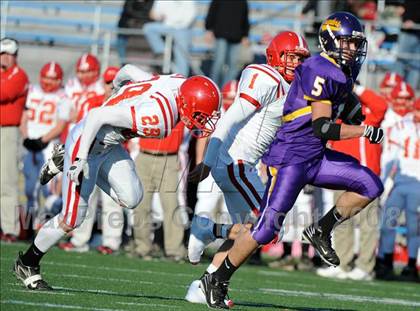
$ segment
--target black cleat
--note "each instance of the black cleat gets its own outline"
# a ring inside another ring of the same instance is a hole
[[[320,228],[315,228],[315,225],[311,225],[305,229],[302,234],[304,239],[310,243],[317,251],[322,259],[328,264],[332,266],[337,266],[340,264],[340,260],[335,251],[331,245],[331,240],[330,236],[324,236]]]
[[[15,275],[27,288],[31,290],[49,291],[54,289],[48,285],[48,283],[43,280],[40,271],[40,266],[34,267],[27,266],[23,264],[21,260],[22,252],[19,252],[18,257],[15,262],[13,267],[13,271]]]
[[[63,170],[64,162],[64,156],[65,150],[64,145],[60,144],[55,144],[53,148],[52,154],[50,159],[42,166],[39,179],[40,179],[40,184],[43,185],[47,184],[53,177]]]
[[[222,309],[228,309],[232,307],[231,300],[228,299],[228,287],[229,283],[228,281],[224,282],[220,282],[215,279],[214,274],[209,274],[207,273],[202,276],[200,280],[200,287],[206,297],[206,301],[209,308]]]
[[[416,267],[405,266],[401,272],[400,278],[398,278],[402,281],[415,282],[420,282],[419,272],[418,272]]]

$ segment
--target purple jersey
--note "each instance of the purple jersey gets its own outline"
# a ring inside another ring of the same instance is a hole
[[[348,93],[352,91],[353,85],[353,79],[346,76],[338,65],[333,60],[323,53],[308,59],[295,70],[295,77],[292,83],[284,105],[283,120],[284,122],[277,132],[276,137],[263,157],[263,162],[270,166],[286,166],[292,164],[296,164],[322,157],[325,149],[326,141],[316,137],[313,132],[312,125],[311,102],[316,101],[332,105],[332,119],[336,118],[338,111],[338,107]]]

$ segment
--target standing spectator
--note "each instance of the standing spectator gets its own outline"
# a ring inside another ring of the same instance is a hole
[[[348,278],[355,280],[371,280],[373,270],[375,263],[375,254],[378,237],[378,198],[372,202],[357,215],[342,223],[337,226],[333,233],[335,249],[340,259],[340,265],[336,267],[321,268],[316,271],[319,276],[339,278],[343,279]],[[331,142],[331,148],[338,151],[348,154],[359,160],[361,164],[371,169],[375,174],[380,175],[381,145],[375,144],[371,144],[365,137]],[[371,90],[359,85],[354,87],[354,90],[359,99],[362,106],[362,111],[366,118],[363,124],[379,127],[384,118],[387,108],[387,103],[385,99]],[[358,223],[360,230],[360,244],[358,256],[355,262],[355,266],[352,270],[351,265],[354,255],[354,230]],[[334,191],[335,201],[341,195],[342,191]]]
[[[159,192],[161,202],[163,211],[163,217],[164,247],[166,256],[171,259],[177,261],[182,260],[185,255],[185,250],[183,244],[184,228],[181,222],[177,201],[177,193],[179,181],[178,174],[179,168],[177,154],[183,138],[184,126],[180,122],[169,136],[163,139],[140,139],[140,152],[136,159],[136,170],[143,183],[144,193],[143,199],[139,206],[134,210],[134,231],[135,253],[141,257],[146,257],[150,256],[152,249],[152,240],[150,239],[151,229],[151,208],[153,193]]]
[[[101,198],[102,208],[102,244],[96,248],[102,255],[111,254],[119,250],[122,241],[123,219],[123,210],[114,200],[98,187],[95,187],[93,191],[95,193],[94,198],[89,205],[86,219],[81,226],[75,229],[69,242],[64,242],[59,244],[59,248],[67,251],[84,252],[89,250],[88,243],[91,237],[99,197]],[[120,68],[111,66],[106,69],[103,75],[103,85],[105,92],[103,95],[97,95],[89,98],[81,105],[85,108],[80,110],[77,118],[77,122],[81,120],[86,114],[90,110],[100,106],[112,95],[113,85],[113,81],[119,69]]]
[[[1,239],[8,242],[15,242],[19,233],[18,190],[18,159],[19,127],[27,95],[28,87],[28,78],[23,69],[19,67],[17,63],[18,47],[18,42],[10,38],[3,38],[0,42],[0,115],[1,157],[1,181],[0,186],[1,190],[1,226],[2,232]]]
[[[404,76],[405,80],[416,89],[420,88],[420,59],[419,61],[420,53],[420,11],[418,7],[418,1],[411,1],[405,0],[403,5],[404,11],[402,17],[401,31],[398,37],[398,48],[399,50],[397,56],[402,56],[397,59],[396,68],[399,73]],[[414,55],[406,55],[409,53]]]
[[[384,171],[385,185],[387,185],[389,179],[393,188],[388,192],[389,196],[384,198],[385,203],[381,225],[381,232],[377,266],[376,271],[376,278],[386,280],[391,280],[395,278],[393,270],[393,256],[396,232],[395,229],[398,224],[398,219],[402,211],[404,211],[406,220],[408,253],[409,257],[408,265],[402,270],[401,275],[402,279],[413,281],[419,281],[419,277],[416,266],[417,253],[420,247],[420,213],[418,209],[420,205],[420,165],[419,167],[420,153],[419,149],[420,143],[420,107],[418,103],[415,107],[414,115],[410,114],[394,126],[390,132],[390,141],[393,145],[393,149],[390,150],[391,155],[386,158],[390,161],[384,164]],[[406,101],[406,106],[412,107],[414,99],[414,92],[410,85],[403,82],[395,87],[391,94],[393,101]],[[386,195],[387,191],[383,193]]]
[[[30,87],[27,98],[25,107],[26,109],[23,114],[20,127],[22,136],[24,139],[23,144],[27,151],[23,160],[24,164],[23,171],[25,178],[25,192],[27,199],[27,213],[32,215],[34,229],[38,229],[43,223],[45,216],[44,210],[39,207],[40,199],[39,195],[41,190],[45,199],[51,200],[51,205],[56,206],[55,211],[59,211],[62,203],[61,198],[57,197],[60,193],[53,184],[47,185],[40,187],[39,178],[39,174],[42,166],[46,161],[53,148],[54,142],[58,143],[57,139],[65,128],[70,117],[70,104],[62,86],[63,71],[60,65],[55,62],[49,62],[43,66],[40,72],[40,79],[39,84],[34,84]]]
[[[150,21],[149,15],[153,4],[153,0],[126,0],[122,11],[118,25],[118,28],[134,28],[141,29],[145,23]],[[126,63],[126,50],[127,46],[128,36],[124,34],[118,34],[117,41],[117,50],[119,57],[120,62],[122,66]],[[138,44],[140,46],[144,46],[143,41]]]
[[[173,37],[174,47],[174,62],[175,68],[172,68],[171,72],[176,72],[187,77],[189,73],[189,49],[190,49],[192,33],[190,28],[196,17],[196,4],[192,1],[168,1],[156,0],[150,12],[150,18],[155,21],[144,25],[143,30],[148,42],[154,53],[159,54],[164,53],[165,42],[165,38],[168,34]]]
[[[215,56],[209,77],[219,85],[224,85],[227,81],[235,79],[239,71],[238,56],[240,53],[241,44],[246,46],[249,45],[248,36],[250,27],[248,17],[248,5],[246,0],[224,1],[219,1],[213,0],[210,5],[206,19],[205,25],[206,31],[206,39],[209,43],[215,41]],[[223,71],[225,64],[228,68],[226,74]]]

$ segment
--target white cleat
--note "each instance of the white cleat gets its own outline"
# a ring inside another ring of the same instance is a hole
[[[188,256],[190,263],[195,264],[199,263],[205,247],[216,239],[213,233],[214,222],[207,218],[195,215],[192,221],[191,230],[188,247]]]
[[[367,272],[361,269],[356,267],[351,271],[347,273],[347,277],[352,280],[366,281],[370,281],[372,280],[372,276]]]
[[[320,268],[316,270],[316,274],[322,277],[331,278],[342,279],[346,279],[348,278],[347,273],[339,267],[335,267],[331,266],[330,267],[324,268]]]
[[[193,303],[206,304],[206,299],[204,294],[200,287],[201,280],[196,280],[194,281],[193,281],[189,287],[186,295],[185,298],[187,301]]]

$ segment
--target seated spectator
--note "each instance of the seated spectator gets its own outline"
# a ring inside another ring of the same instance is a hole
[[[176,72],[186,77],[189,75],[189,49],[190,49],[192,33],[190,28],[196,17],[196,4],[192,1],[168,1],[156,0],[150,12],[150,18],[155,21],[144,25],[143,30],[148,42],[154,53],[159,54],[164,53],[166,35],[173,36],[174,67],[170,72]]]

